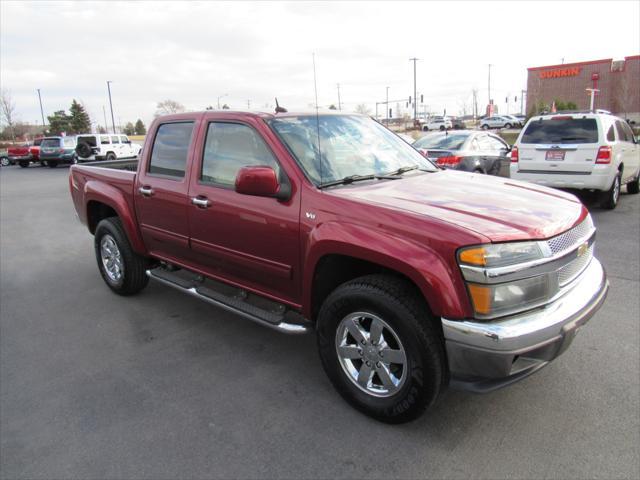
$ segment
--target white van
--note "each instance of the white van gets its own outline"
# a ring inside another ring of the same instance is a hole
[[[511,153],[510,176],[515,179],[527,181],[547,186],[559,188],[593,190],[602,192],[602,207],[610,209],[616,208],[618,201],[621,185],[626,184],[628,193],[637,194],[640,190],[640,149],[632,130],[625,120],[607,113],[593,112],[584,113],[559,113],[532,117],[518,136]]]
[[[84,134],[76,136],[77,140],[76,152],[79,162],[83,162],[97,160],[112,160],[138,157],[142,147],[132,143],[126,135],[118,134]]]

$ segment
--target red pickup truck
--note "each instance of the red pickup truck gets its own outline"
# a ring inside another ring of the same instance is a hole
[[[566,349],[577,331],[603,304],[608,288],[605,272],[593,254],[595,230],[588,211],[574,196],[557,190],[496,177],[439,169],[393,133],[369,118],[348,114],[263,114],[209,111],[160,117],[152,123],[140,160],[107,162],[71,166],[70,189],[78,216],[94,236],[97,263],[105,283],[117,294],[130,295],[142,290],[150,278],[276,330],[293,335],[315,330],[323,368],[337,389],[354,407],[385,422],[410,421],[432,404],[447,385],[483,392],[507,385],[540,369]]]
[[[40,152],[40,145],[43,139],[42,137],[34,140],[33,144],[27,144],[8,148],[7,153],[9,164],[18,164],[22,167],[25,168],[29,166],[31,162],[40,162],[39,154]]]

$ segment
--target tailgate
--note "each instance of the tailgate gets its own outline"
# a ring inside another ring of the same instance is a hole
[[[544,172],[553,172],[573,174],[590,174],[596,161],[599,144],[599,135],[598,124],[595,118],[577,117],[561,115],[555,115],[548,118],[543,118],[529,122],[517,144],[519,151],[519,171]]]
[[[578,174],[582,173],[586,174],[591,173],[598,153],[598,144],[559,144],[539,144],[535,145],[527,144],[521,144],[519,147],[519,171],[573,173]]]

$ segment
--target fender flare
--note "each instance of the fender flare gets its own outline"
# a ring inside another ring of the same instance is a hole
[[[302,292],[302,300],[304,315],[311,319],[315,271],[321,259],[328,255],[343,255],[374,263],[404,275],[418,287],[434,315],[452,318],[463,318],[469,314],[470,306],[464,283],[459,272],[454,272],[449,264],[434,250],[427,245],[416,243],[405,237],[396,236],[388,232],[374,231],[369,227],[351,224],[346,225],[329,222],[321,225],[310,232],[304,265]],[[368,247],[363,239],[371,238],[373,247]]]
[[[106,183],[94,180],[88,180],[84,187],[84,196],[87,212],[86,210],[87,220],[89,217],[88,207],[90,202],[95,201],[106,205],[112,208],[117,214],[121,221],[133,250],[142,255],[147,255],[148,253],[136,222],[135,212],[133,212],[122,191]],[[86,225],[90,226],[88,220]]]

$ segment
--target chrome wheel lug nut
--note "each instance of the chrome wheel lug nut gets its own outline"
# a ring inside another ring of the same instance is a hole
[[[380,362],[376,362],[376,366],[377,368],[381,368],[381,364]]]
[[[366,365],[370,367],[371,366],[371,362],[367,360],[366,363]]]

